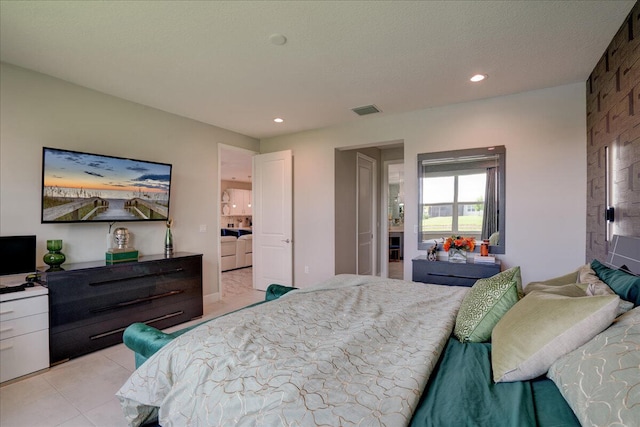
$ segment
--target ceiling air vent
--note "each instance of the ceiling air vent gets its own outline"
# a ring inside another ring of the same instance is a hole
[[[357,114],[361,116],[362,116],[370,114],[378,113],[382,110],[380,110],[374,105],[367,105],[369,106],[364,106],[353,108],[352,111]]]

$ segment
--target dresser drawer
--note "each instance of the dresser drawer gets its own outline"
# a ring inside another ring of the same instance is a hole
[[[49,322],[48,313],[42,313],[34,315],[10,320],[2,321],[0,324],[0,340],[1,340],[42,330],[47,330]]]
[[[49,367],[48,337],[48,330],[39,331],[6,339],[0,340],[0,382],[6,381],[40,370],[45,369]]]
[[[3,322],[10,320],[33,315],[35,314],[48,313],[48,297],[45,295],[35,297],[16,300],[7,301],[0,303],[0,321]]]
[[[428,261],[425,256],[420,256],[412,260],[412,280],[418,282],[447,285],[472,287],[478,279],[487,278],[499,273],[502,265],[498,262],[492,264],[470,263],[453,263],[445,261]]]
[[[106,266],[99,262],[66,264],[64,271],[49,272],[45,276],[49,294],[49,347],[50,363],[53,364],[122,342],[122,332],[133,322],[147,322],[161,329],[185,322],[202,316],[202,254],[177,253],[170,257],[159,255],[141,257],[139,261]]]

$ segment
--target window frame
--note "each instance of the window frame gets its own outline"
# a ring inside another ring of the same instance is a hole
[[[428,250],[433,244],[433,239],[423,240],[422,217],[424,209],[423,190],[423,178],[427,177],[455,175],[454,192],[454,201],[452,209],[456,209],[460,202],[457,202],[458,180],[459,175],[477,172],[483,169],[480,165],[489,160],[498,168],[497,175],[497,196],[498,200],[497,207],[498,229],[500,233],[499,244],[490,246],[490,252],[496,254],[504,254],[506,250],[505,227],[506,229],[505,214],[506,195],[505,188],[506,152],[505,146],[493,146],[480,148],[418,154],[417,164],[418,186],[418,250]],[[454,219],[458,217],[457,209],[452,222],[453,229],[457,229],[457,223]],[[477,233],[468,233],[468,235],[480,235]],[[427,173],[422,175],[426,167]],[[445,206],[451,203],[441,203]],[[439,204],[428,204],[432,206]],[[454,230],[449,233],[456,233]]]

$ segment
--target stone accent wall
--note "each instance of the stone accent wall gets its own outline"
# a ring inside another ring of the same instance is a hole
[[[606,230],[608,226],[610,235],[640,236],[640,28],[640,3],[636,3],[587,81],[587,215],[586,263],[594,259],[606,260],[608,249]],[[608,203],[615,208],[614,221],[608,225],[605,219],[605,210]],[[605,172],[608,168],[610,201],[605,200]],[[609,152],[609,166],[605,165],[605,151]]]

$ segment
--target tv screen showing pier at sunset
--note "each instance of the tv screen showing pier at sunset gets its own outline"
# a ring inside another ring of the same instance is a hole
[[[42,178],[41,223],[82,222],[166,221],[169,217],[169,207],[172,165],[148,161],[43,147]]]

